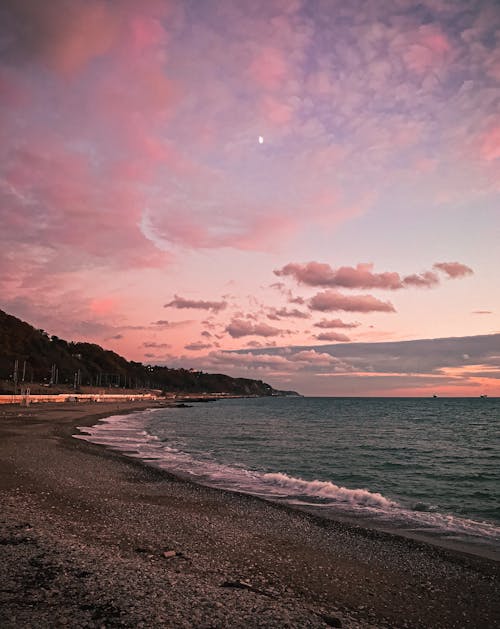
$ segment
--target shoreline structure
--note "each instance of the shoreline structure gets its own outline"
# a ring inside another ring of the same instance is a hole
[[[93,425],[101,418],[165,404],[146,400],[116,402],[43,403],[28,407],[6,406],[0,407],[0,490],[1,494],[0,537],[0,623],[2,627],[221,627],[439,627],[500,627],[499,562],[336,520],[329,520],[246,495],[198,485],[115,451],[72,437],[78,426]]]

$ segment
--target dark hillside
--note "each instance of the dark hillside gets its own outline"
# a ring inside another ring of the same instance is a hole
[[[163,366],[152,366],[128,360],[112,351],[106,350],[96,344],[81,342],[69,342],[56,336],[50,336],[43,330],[38,330],[23,321],[0,310],[0,379],[7,383],[7,389],[11,391],[17,386],[39,383],[53,387],[66,385],[75,387],[86,386],[136,389],[141,388],[161,389],[167,392],[212,393],[220,392],[236,395],[275,395],[280,393],[262,381],[242,378],[234,378],[221,374],[212,374],[184,369],[173,369]]]

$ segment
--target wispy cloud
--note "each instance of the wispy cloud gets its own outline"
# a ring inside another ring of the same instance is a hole
[[[199,351],[208,349],[212,347],[212,345],[210,344],[205,343],[201,342],[192,342],[192,343],[185,345],[184,348],[189,351]]]
[[[172,321],[160,319],[153,322],[151,322],[151,326],[157,328],[161,328],[165,329],[170,328],[177,328],[189,325],[193,321],[188,320],[180,321]]]
[[[394,394],[408,395],[410,391],[422,396],[442,391],[449,393],[477,395],[485,390],[498,391],[498,381],[500,377],[500,334],[409,341],[366,343],[340,343],[324,345],[292,347],[258,348],[230,352],[218,350],[196,360],[198,368],[225,368],[243,376],[272,378],[277,386],[291,383],[296,386],[302,383],[309,391],[319,395],[371,394],[375,395]]]
[[[491,317],[470,317],[477,304],[497,313],[498,300],[493,269],[498,267],[499,122],[500,13],[494,0],[475,3],[449,0],[314,2],[274,0],[199,2],[148,1],[111,3],[100,0],[5,0],[0,7],[0,208],[0,300],[3,308],[62,336],[113,341],[113,348],[141,361],[144,342],[172,344],[172,354],[203,339],[233,349],[247,343],[308,342],[314,334],[346,333],[353,338],[413,338],[439,328],[439,335],[491,332]],[[315,321],[319,313],[358,312],[361,324],[329,325]],[[167,289],[171,320],[161,318]],[[269,291],[274,267],[280,281]],[[193,319],[179,323],[175,318],[188,312]],[[215,316],[206,323],[198,321],[207,312]],[[379,298],[381,290],[391,291],[391,299]],[[199,360],[190,348],[186,360]]]
[[[342,342],[347,342],[350,340],[348,336],[344,334],[335,332],[323,332],[314,336],[315,338],[321,341]]]
[[[448,277],[452,279],[459,278],[469,275],[473,275],[473,270],[469,267],[461,263],[457,262],[442,262],[434,264],[434,268],[435,268],[445,273]]]
[[[444,368],[466,368],[471,365],[484,365],[499,368],[500,346],[500,334],[493,334],[467,337],[367,343],[347,343],[309,347],[300,347],[281,349],[251,350],[250,354],[265,352],[266,355],[273,354],[288,357],[304,351],[313,351],[328,355],[334,360],[342,362],[345,371],[356,372],[419,374],[437,373]]]
[[[268,318],[274,320],[279,320],[283,318],[309,319],[311,316],[311,314],[307,312],[299,310],[295,308],[291,309],[283,308],[273,308],[267,315]]]
[[[227,333],[233,338],[239,338],[252,335],[265,337],[281,336],[286,332],[278,328],[269,325],[265,323],[252,323],[251,321],[235,318],[229,324],[226,328]]]
[[[359,327],[360,323],[355,322],[349,323],[350,322],[345,322],[339,319],[325,320],[327,319],[322,319],[314,324],[314,327],[323,328],[321,329],[341,328],[350,329],[354,328]]]
[[[223,310],[227,307],[227,301],[209,301],[188,299],[175,295],[174,299],[164,305],[165,308],[189,309],[208,310],[217,313]]]

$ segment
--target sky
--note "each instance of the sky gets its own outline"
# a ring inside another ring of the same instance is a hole
[[[500,4],[495,0],[255,0],[249,3],[235,0],[50,0],[1,0],[0,13],[0,308],[62,338],[95,342],[132,360],[261,379],[273,386],[312,395],[500,395]]]

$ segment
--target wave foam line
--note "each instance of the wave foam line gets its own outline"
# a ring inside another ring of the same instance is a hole
[[[263,479],[276,485],[283,489],[289,490],[289,493],[326,498],[345,503],[376,507],[390,508],[399,507],[398,503],[388,499],[381,494],[376,492],[371,492],[365,489],[349,489],[330,482],[317,480],[309,481],[289,476],[283,473],[267,473],[263,475]]]

